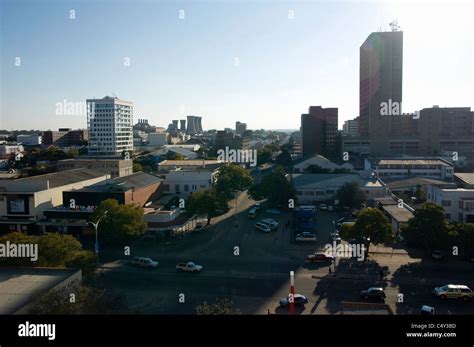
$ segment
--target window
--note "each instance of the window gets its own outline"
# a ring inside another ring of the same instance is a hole
[[[175,184],[175,192],[179,192],[180,190],[180,185],[179,184]]]
[[[195,191],[197,190],[197,185],[192,185],[192,190]]]
[[[449,206],[447,207],[451,206],[451,200],[442,200],[442,206]]]
[[[184,191],[187,192],[189,191],[189,185],[188,184],[184,184]]]
[[[449,220],[450,218],[451,220],[451,214],[450,213],[446,213],[445,216],[445,218]]]
[[[306,191],[305,190],[304,195],[310,196],[308,195],[313,196],[314,196],[314,192],[312,191]]]
[[[169,184],[164,184],[163,187],[163,191],[168,192],[169,192],[170,188]]]

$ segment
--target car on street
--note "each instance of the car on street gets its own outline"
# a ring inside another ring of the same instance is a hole
[[[328,209],[327,205],[325,204],[320,204],[319,207],[320,210],[323,211]]]
[[[301,294],[294,294],[294,302],[295,306],[302,306],[310,301],[309,300],[306,296],[305,296]],[[285,298],[283,298],[279,300],[279,303],[280,307],[288,307],[290,304],[291,293]]]
[[[268,225],[261,222],[257,222],[255,225],[255,228],[260,231],[267,233],[271,232],[271,228]]]
[[[273,219],[269,218],[261,221],[261,223],[266,224],[272,230],[276,230],[278,228],[279,224],[278,222]]]
[[[465,285],[460,285],[449,284],[439,287],[435,287],[433,290],[433,294],[437,297],[444,299],[448,298],[461,299],[466,301],[473,297],[474,297],[474,293],[472,291],[469,287]]]
[[[179,263],[176,265],[176,269],[177,271],[188,272],[200,272],[203,268],[203,266],[195,264],[194,262],[188,262],[186,263],[182,262],[184,263]]]
[[[261,204],[260,203],[256,203],[252,206],[258,211],[262,210],[261,209]]]
[[[309,242],[313,243],[316,242],[316,237],[313,233],[307,232],[302,232],[304,233],[297,234],[295,240],[295,241],[299,243],[304,242]]]
[[[334,243],[339,244],[343,241],[342,240],[338,233],[334,233],[330,236],[332,237],[332,242],[336,242]]]
[[[332,205],[328,205],[330,206],[327,206],[327,211],[329,212],[333,212],[334,211],[334,207]]]
[[[372,299],[384,300],[386,296],[383,288],[379,287],[371,287],[366,290],[362,290],[360,293],[360,298],[363,299],[367,300]]]
[[[419,312],[420,315],[434,315],[435,313],[435,308],[427,305],[422,305]]]
[[[266,212],[270,214],[276,215],[280,215],[282,213],[277,209],[267,209]]]
[[[248,218],[251,219],[255,219],[257,215],[257,209],[254,207],[253,207],[249,209],[248,214]]]
[[[313,263],[328,262],[332,262],[334,259],[334,257],[329,255],[327,255],[324,253],[315,253],[307,256],[307,261]]]
[[[158,267],[158,262],[156,261],[154,261],[150,258],[146,257],[141,257],[137,256],[132,259],[132,264],[138,266],[148,268],[154,268]]]
[[[444,256],[443,252],[442,252],[438,250],[433,250],[431,254],[432,259],[437,260],[441,260],[445,257]]]
[[[195,226],[194,231],[198,232],[204,230],[206,226],[205,224],[199,224]]]

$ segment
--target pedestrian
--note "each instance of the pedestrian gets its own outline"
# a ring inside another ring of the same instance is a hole
[[[270,315],[270,309],[267,309],[267,314]]]
[[[332,276],[332,271],[330,265],[328,271],[330,276],[331,274]]]
[[[381,270],[380,268],[379,275],[380,280],[383,280],[384,276],[384,272],[382,268]]]

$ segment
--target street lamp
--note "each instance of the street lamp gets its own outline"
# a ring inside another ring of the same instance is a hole
[[[92,224],[94,228],[95,232],[95,239],[96,237],[95,244],[95,252],[97,259],[97,263],[99,263],[99,253],[98,234],[98,226],[101,220],[107,215],[108,211],[106,210],[102,216],[94,223],[95,222],[89,222],[86,224]]]

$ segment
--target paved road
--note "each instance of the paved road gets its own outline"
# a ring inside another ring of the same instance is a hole
[[[295,271],[296,292],[309,296],[311,302],[296,312],[300,314],[328,314],[340,312],[340,301],[358,301],[359,290],[375,285],[386,287],[387,302],[395,313],[415,313],[422,304],[433,304],[439,313],[474,313],[474,305],[455,302],[440,302],[430,296],[431,287],[454,281],[474,285],[473,266],[467,263],[451,264],[436,264],[431,261],[411,258],[404,251],[400,254],[383,253],[371,254],[369,260],[362,262],[347,260],[338,261],[335,274],[329,274],[329,265],[308,265],[304,261],[306,255],[312,253],[329,241],[333,226],[332,221],[339,217],[334,213],[317,211],[316,232],[318,243],[314,245],[303,245],[292,242],[292,232],[284,226],[291,217],[287,213],[277,216],[270,216],[262,210],[257,218],[272,217],[280,222],[279,230],[268,235],[254,230],[255,221],[247,219],[247,210],[253,203],[244,192],[237,201],[237,214],[238,228],[234,224],[234,207],[226,215],[213,219],[209,228],[203,232],[172,240],[165,244],[144,239],[131,245],[131,255],[148,256],[159,261],[159,269],[138,269],[129,265],[129,258],[116,251],[103,256],[109,259],[104,280],[106,286],[125,294],[131,307],[142,313],[166,313],[171,314],[194,313],[196,306],[204,301],[212,302],[218,297],[229,297],[242,312],[252,314],[280,313],[287,314],[288,310],[277,308],[279,299],[287,295],[289,291],[289,271]],[[175,264],[182,261],[193,261],[204,266],[203,272],[196,274],[175,272]],[[378,282],[379,269],[383,266],[390,272],[383,282]],[[404,294],[404,304],[397,304],[399,292]],[[185,302],[179,302],[179,294],[185,294]]]

